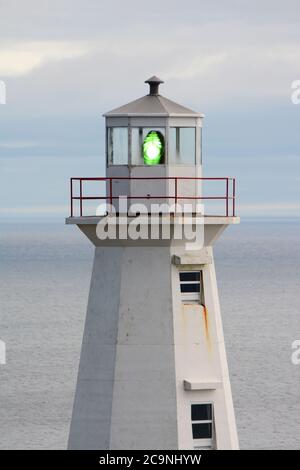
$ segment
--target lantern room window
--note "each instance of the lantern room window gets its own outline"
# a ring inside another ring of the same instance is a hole
[[[181,165],[195,165],[196,161],[196,129],[191,127],[171,127],[169,135],[169,159],[170,163]]]
[[[108,163],[114,165],[128,165],[128,127],[108,127],[107,137],[108,159]]]
[[[165,128],[131,128],[131,163],[134,165],[161,165],[165,163]]]
[[[148,166],[155,166],[168,164],[178,165],[193,166],[199,163],[201,152],[201,129],[197,130],[197,127],[172,127],[168,128],[162,127],[133,127],[125,125],[121,127],[107,126],[107,157],[108,165],[125,165]],[[197,152],[196,146],[200,147]]]

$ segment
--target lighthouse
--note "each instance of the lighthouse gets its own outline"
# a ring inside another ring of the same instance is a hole
[[[239,223],[235,207],[235,179],[227,176],[206,177],[203,173],[202,150],[202,125],[204,116],[161,95],[162,80],[154,76],[144,82],[150,87],[147,95],[104,114],[106,130],[106,176],[70,178],[71,212],[65,223],[76,225],[95,247],[93,267],[68,444],[70,449],[161,449],[238,449],[238,441],[214,264],[213,247],[227,226]]]

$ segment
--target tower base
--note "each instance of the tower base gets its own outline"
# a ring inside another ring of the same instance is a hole
[[[172,240],[136,240],[133,246],[129,240],[100,241],[96,238],[96,223],[86,223],[86,218],[72,220],[67,218],[67,223],[76,223],[96,246],[84,334],[69,440],[69,449],[159,449],[238,449],[238,443],[224,341],[214,265],[212,245],[229,223],[205,224],[204,248],[196,252],[186,250],[184,240],[181,244]],[[184,284],[198,284],[198,278],[200,287],[197,292],[185,292]],[[191,272],[194,281],[182,281],[189,277]]]

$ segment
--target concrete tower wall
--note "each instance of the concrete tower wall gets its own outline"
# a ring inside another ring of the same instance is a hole
[[[155,248],[151,247],[124,248],[120,296],[119,321],[113,398],[111,434],[111,449],[177,449],[177,430],[173,323],[169,251],[166,247]]]
[[[211,262],[204,265],[189,265],[190,270],[201,270],[203,282],[203,305],[183,303],[179,294],[180,290],[178,268],[173,265],[172,270],[175,356],[176,370],[176,381],[178,428],[178,449],[190,449],[192,442],[195,446],[197,441],[193,441],[191,421],[191,405],[199,403],[213,403],[215,428],[214,445],[216,449],[238,449],[238,444],[226,355],[221,317],[220,312],[212,249],[210,246],[206,251],[211,256]],[[186,381],[191,385],[191,389],[185,389],[183,385]],[[184,271],[188,266],[181,266]]]
[[[95,254],[90,289],[77,383],[68,445],[69,449],[86,449],[109,448],[110,444],[111,415],[114,383],[114,371],[115,367],[119,317],[119,295],[112,294],[120,292],[122,267],[122,248],[118,247],[96,249]]]
[[[186,251],[184,243],[161,242],[132,246],[122,239],[122,246],[96,246],[95,256],[72,421],[70,430],[69,449],[192,449],[198,444],[192,438],[191,404],[212,403],[214,410],[214,447],[218,449],[236,449],[238,444],[219,304],[212,249],[211,245],[225,228],[221,225],[206,225],[204,237],[210,244],[199,251]],[[199,303],[183,303],[180,290],[179,273],[185,271],[201,271],[203,293]],[[79,225],[90,239],[96,242],[95,225]],[[108,242],[98,240],[100,245]]]
[[[177,425],[172,303],[170,269],[170,253],[168,247],[139,247],[105,248],[101,247],[96,250],[82,350],[69,442],[69,449],[177,449]]]

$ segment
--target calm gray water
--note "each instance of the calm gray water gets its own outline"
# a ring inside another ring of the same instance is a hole
[[[0,224],[0,338],[7,344],[7,365],[0,365],[0,449],[57,449],[66,447],[85,315],[93,252],[92,247],[76,227],[64,227],[63,222],[59,224]],[[299,300],[300,296],[300,222],[248,222],[229,228],[216,247],[216,263],[228,356],[241,449],[300,449],[300,367],[291,364],[291,342],[300,338]]]

